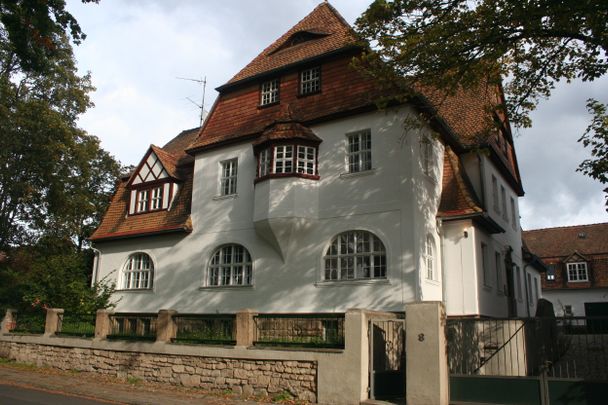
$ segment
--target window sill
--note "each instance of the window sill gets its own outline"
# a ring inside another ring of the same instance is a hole
[[[391,284],[389,280],[385,278],[380,278],[378,279],[364,279],[342,280],[337,280],[319,281],[315,283],[315,287],[323,287],[346,286],[359,286],[364,285],[387,284]]]
[[[425,282],[428,284],[435,285],[435,286],[439,286],[440,284],[441,283],[437,280],[425,278]]]
[[[254,285],[223,285],[221,286],[201,286],[200,285],[199,290],[214,290],[218,291],[227,290],[240,290],[242,289],[247,290],[254,289]]]
[[[218,195],[213,197],[212,200],[217,201],[221,200],[234,199],[238,198],[238,193],[234,193],[236,194],[222,195]]]
[[[364,176],[373,175],[376,173],[376,170],[377,169],[373,168],[368,170],[363,171],[350,173],[350,172],[342,173],[338,176],[342,179],[346,179],[360,177]]]
[[[154,293],[153,288],[141,288],[137,289],[117,289],[116,292],[123,293]]]
[[[568,283],[587,283],[590,281],[588,280],[568,280]]]
[[[272,179],[295,178],[299,178],[311,180],[319,180],[321,176],[317,175],[313,175],[304,173],[292,172],[287,173],[275,173],[266,175],[262,177],[259,177],[254,180],[254,184],[267,180]]]

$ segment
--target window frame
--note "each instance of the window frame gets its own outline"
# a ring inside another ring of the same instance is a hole
[[[135,188],[135,198],[134,211],[131,215],[135,215],[142,214],[164,210],[167,208],[163,208],[164,195],[165,191],[164,190],[166,182],[161,183],[156,183],[151,185],[147,184],[144,186]],[[159,208],[152,208],[153,195],[155,190],[159,190],[159,195],[156,199],[156,201],[159,201]],[[146,198],[144,201],[141,197],[142,193],[146,193]],[[143,200],[145,205],[141,210],[140,207]]]
[[[227,243],[219,246],[212,251],[207,266],[207,270],[205,282],[205,286],[211,288],[228,288],[253,287],[254,283],[253,274],[254,261],[248,249],[243,245],[236,243]],[[238,256],[235,250],[240,248],[242,257],[240,262],[233,259]],[[230,262],[225,262],[227,249],[230,249]],[[224,271],[227,267],[228,271],[228,284],[222,283],[226,278]],[[239,267],[243,268],[240,276],[242,281],[238,282],[239,273],[236,271]],[[213,263],[217,256],[220,262]]]
[[[120,288],[121,291],[131,291],[152,290],[154,286],[154,279],[156,268],[154,261],[151,255],[145,252],[136,252],[129,255],[122,267],[121,275]],[[148,268],[141,268],[142,261],[143,256],[147,257],[148,263]],[[140,276],[145,274],[145,286],[139,286],[142,280]],[[133,269],[133,264],[136,258],[139,258],[138,263],[138,268]],[[136,279],[132,279],[133,276],[133,275],[137,275]],[[132,280],[136,283],[134,287],[132,281]]]
[[[258,147],[254,150],[257,163],[257,174],[254,183],[260,182],[270,178],[297,177],[315,180],[319,180],[318,169],[318,144],[312,142],[302,141],[300,142],[281,142],[275,143],[262,147]],[[313,170],[314,174],[304,173],[299,172],[300,160],[298,153],[300,148],[313,149],[314,158],[312,161],[306,158],[306,163],[313,162]],[[277,160],[284,163],[290,160],[291,164],[291,171],[287,172],[276,172]],[[291,158],[277,158],[277,151],[281,148],[287,147],[291,148]],[[262,169],[264,161],[263,157],[267,155],[269,158],[268,164],[269,171],[264,174]]]
[[[322,71],[320,65],[301,70],[298,75],[298,96],[303,97],[315,94],[321,93],[322,80],[321,75]],[[315,71],[316,69],[317,76],[316,78],[308,79],[304,79],[304,73]],[[305,91],[304,86],[308,84],[313,82],[317,83],[313,90]]]
[[[506,198],[506,190],[503,184],[500,187],[501,197],[501,201],[502,217],[505,221],[509,222]]]
[[[338,283],[357,282],[384,280],[388,280],[388,256],[386,247],[382,239],[372,232],[361,229],[347,230],[333,236],[324,251],[322,259],[322,264],[321,281],[330,283],[334,282]],[[369,276],[358,276],[359,272],[365,271],[366,266]],[[363,235],[369,237],[367,241],[359,242],[359,237]],[[359,248],[367,243],[369,250],[360,251]],[[348,252],[349,246],[354,249],[352,252]],[[343,263],[347,263],[347,267],[343,269]],[[328,265],[331,261],[335,262],[328,267]],[[347,252],[342,252],[345,247]],[[378,246],[381,250],[375,250]],[[342,277],[345,273],[346,277]],[[348,276],[352,273],[352,277]],[[367,257],[369,261],[365,260]]]
[[[352,132],[346,134],[347,141],[346,144],[346,165],[347,173],[350,174],[367,172],[373,170],[372,140],[371,129],[365,129]],[[350,141],[356,137],[357,138],[358,150],[353,150],[352,146],[354,143]],[[361,145],[365,143],[366,148],[362,148]],[[367,142],[363,142],[365,138]]]
[[[280,102],[280,78],[276,78],[264,82],[260,84],[260,90],[259,107],[265,107],[274,105]],[[268,96],[268,101],[264,101],[266,96]],[[267,89],[265,89],[265,86],[271,86]],[[276,88],[272,88],[273,83]]]
[[[576,283],[589,282],[589,271],[587,262],[582,261],[580,262],[574,262],[566,263],[567,282],[571,283]],[[580,270],[582,270],[577,267],[582,265],[584,268],[584,273],[585,277],[584,279],[580,278]],[[575,278],[571,278],[571,265],[574,269],[576,276]]]
[[[491,177],[492,197],[493,201],[493,205],[494,211],[498,214],[500,214],[500,206],[498,190],[498,181],[495,175],[492,174]]]
[[[495,256],[496,278],[496,289],[498,294],[504,294],[505,290],[503,271],[502,260],[502,256],[500,252],[499,251],[495,251]]]
[[[219,191],[219,196],[233,196],[238,194],[238,158],[231,158],[219,162],[220,166]],[[226,169],[228,164],[233,165],[226,176]],[[226,184],[228,184],[228,188],[226,191]],[[232,171],[234,168],[234,174]]]
[[[424,261],[426,273],[426,279],[430,281],[437,281],[438,277],[437,271],[435,263],[435,241],[432,235],[428,235],[425,242]]]
[[[489,268],[488,259],[489,261],[488,254],[488,246],[486,242],[481,242],[480,247],[481,245],[481,255],[482,275],[482,279],[484,287],[491,288],[490,279]]]

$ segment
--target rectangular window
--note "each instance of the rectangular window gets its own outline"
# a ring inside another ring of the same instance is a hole
[[[556,276],[555,275],[555,264],[550,264],[548,265],[547,266],[547,270],[546,277],[547,281],[555,281]]]
[[[163,187],[157,187],[152,189],[151,206],[150,210],[157,210],[162,208],[162,193]]]
[[[149,190],[142,190],[138,192],[137,197],[137,205],[136,212],[144,212],[148,210]]]
[[[353,173],[371,170],[372,166],[371,149],[371,135],[370,130],[365,130],[359,132],[347,135],[348,139],[348,169],[349,173]]]
[[[526,290],[528,298],[528,302],[530,306],[533,304],[533,299],[531,289],[531,274],[529,273],[527,273],[527,277]]]
[[[513,197],[510,198],[511,214],[511,220],[512,228],[515,230],[517,230],[517,216],[516,212],[515,201]]]
[[[520,302],[522,301],[522,285],[521,274],[521,270],[519,266],[516,266],[516,275],[517,281],[516,279],[517,289],[517,297]]]
[[[487,250],[487,246],[486,244],[482,242],[481,245],[481,252],[482,268],[483,284],[486,286],[490,286],[489,274],[488,263]]]
[[[275,146],[274,169],[274,173],[280,174],[281,173],[289,173],[293,172],[293,145],[286,145],[282,146]]]
[[[423,173],[428,176],[434,178],[433,161],[434,150],[432,140],[427,137],[422,139],[422,161]]]
[[[588,277],[587,264],[586,262],[580,262],[576,263],[567,263],[568,282],[584,282],[588,281]]]
[[[538,280],[535,276],[534,281],[534,292],[535,302],[539,302],[538,301],[540,294],[538,283]]]
[[[238,159],[232,159],[221,162],[220,195],[231,195],[236,194],[237,190],[237,175]]]
[[[275,103],[279,101],[279,81],[280,80],[276,79],[263,83],[261,89],[261,95],[260,104],[262,106]]]
[[[302,146],[297,146],[297,172],[312,175],[314,175],[316,171],[315,169],[316,163],[316,148],[312,147]]]
[[[321,87],[321,82],[320,67],[314,67],[300,72],[300,94],[303,95],[312,94],[320,91]]]
[[[497,282],[496,283],[497,293],[502,293],[504,290],[504,286],[502,272],[501,255],[499,252],[495,252],[495,260],[496,274],[496,278]]]
[[[259,157],[259,168],[258,177],[262,177],[267,175],[270,174],[270,166],[271,162],[270,155],[271,157],[270,149],[265,149],[260,152]]]
[[[507,220],[508,222],[508,216],[506,198],[506,191],[504,187],[504,186],[501,185],[501,197],[502,209],[502,213],[503,219]]]
[[[500,213],[499,199],[498,194],[498,185],[496,177],[493,174],[491,179],[492,183],[492,193],[493,205],[495,212]]]

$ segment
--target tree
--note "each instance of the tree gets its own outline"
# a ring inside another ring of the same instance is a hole
[[[43,72],[54,61],[56,54],[62,47],[63,37],[68,34],[77,45],[86,37],[75,18],[66,10],[64,0],[37,1],[33,0],[0,0],[0,36],[11,48],[24,71]],[[83,3],[98,3],[100,0],[82,0]]]
[[[403,92],[415,94],[415,89],[432,88],[442,91],[447,95],[456,93],[460,88],[472,88],[489,83],[499,85],[504,77],[505,105],[494,106],[507,110],[511,123],[517,126],[528,127],[532,124],[529,115],[541,99],[549,97],[556,83],[561,80],[569,82],[576,78],[586,81],[592,81],[606,74],[608,70],[608,2],[591,0],[565,0],[559,1],[537,0],[376,0],[357,21],[356,28],[362,38],[371,44],[371,50],[362,57],[360,64],[365,71],[385,84],[397,83]],[[581,140],[585,146],[592,146],[588,141],[593,134],[589,132]],[[591,131],[605,131],[605,127],[594,125]],[[583,163],[582,171],[592,175]],[[596,139],[601,142],[601,133]]]
[[[0,251],[10,245],[32,243],[43,234],[50,233],[56,236],[73,238],[80,247],[96,225],[104,211],[114,187],[114,181],[119,174],[119,164],[99,146],[99,140],[78,128],[76,120],[91,104],[88,95],[92,88],[89,75],[78,76],[70,44],[65,36],[57,45],[52,62],[43,72],[22,70],[11,44],[0,37],[0,159]]]
[[[600,182],[604,185],[608,185],[608,117],[606,105],[600,103],[590,98],[587,103],[587,109],[593,116],[592,121],[579,141],[586,147],[591,147],[591,158],[582,162],[578,170]],[[606,194],[606,205],[608,205],[608,186],[603,190]]]

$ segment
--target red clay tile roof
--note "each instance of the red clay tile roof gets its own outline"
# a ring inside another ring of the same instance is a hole
[[[575,252],[585,255],[608,253],[608,223],[595,224],[561,227],[549,228],[525,231],[522,234],[523,239],[531,252],[542,258],[559,257],[566,257]]]
[[[170,232],[189,232],[193,229],[190,220],[190,213],[192,190],[192,180],[193,166],[188,169],[190,175],[184,180],[169,210],[158,211],[133,215],[127,215],[130,195],[129,190],[126,186],[127,182],[123,181],[119,184],[108,209],[100,225],[90,238],[94,242],[105,240],[150,234]]]
[[[356,37],[350,26],[336,10],[329,3],[325,2],[320,4],[310,13],[272,44],[263,51],[227,83],[233,83],[248,78],[298,62],[335,51],[356,43]],[[313,38],[288,47],[291,38],[299,33],[311,33],[308,37]]]
[[[442,218],[455,217],[469,215],[484,212],[472,187],[460,160],[450,147],[446,146],[444,157],[444,164],[442,184],[442,192],[439,210],[437,216]]]
[[[122,178],[100,225],[90,238],[94,242],[98,242],[123,238],[172,232],[190,232],[192,228],[190,217],[190,211],[192,195],[193,160],[191,156],[186,155],[183,148],[193,140],[198,133],[199,127],[181,133],[173,139],[162,148],[152,145],[151,149],[156,153],[168,172],[173,173],[172,177],[182,180],[177,194],[174,198],[169,210],[165,210],[127,216],[129,204],[130,192],[127,186],[128,178]]]

